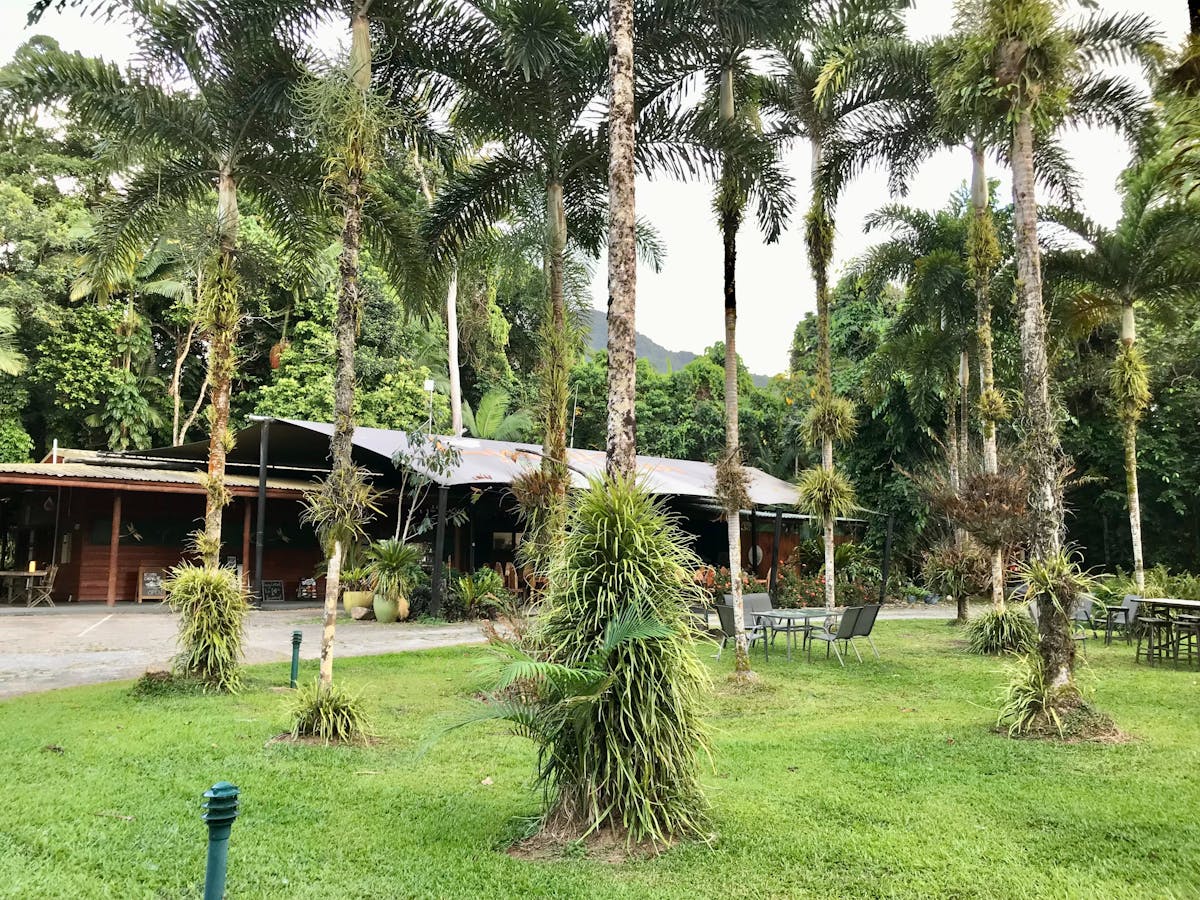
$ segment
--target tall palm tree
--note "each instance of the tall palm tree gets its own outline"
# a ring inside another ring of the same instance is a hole
[[[14,75],[20,95],[33,104],[56,98],[68,102],[81,124],[113,139],[109,146],[128,173],[118,198],[102,212],[97,227],[92,277],[104,281],[132,268],[141,253],[157,239],[169,217],[189,206],[215,202],[215,248],[201,274],[197,303],[202,336],[207,343],[211,412],[205,520],[195,539],[206,567],[216,568],[220,555],[222,510],[230,499],[224,481],[232,384],[241,311],[237,259],[240,201],[249,200],[266,225],[289,246],[316,244],[314,221],[303,214],[321,180],[320,165],[296,137],[290,91],[301,75],[299,47],[251,25],[253,19],[197,20],[193,4],[162,4],[125,0],[104,8],[106,15],[124,14],[138,45],[138,67],[125,73],[110,63],[48,48],[26,58]]]
[[[836,186],[825,177],[826,155],[846,120],[857,115],[869,115],[870,106],[889,101],[896,94],[896,85],[877,85],[870,91],[844,91],[824,77],[827,68],[853,47],[873,40],[896,40],[904,34],[900,0],[820,0],[810,5],[798,35],[779,41],[772,53],[775,71],[766,100],[793,136],[807,140],[811,153],[810,199],[805,231],[806,249],[815,284],[818,327],[817,393],[808,419],[810,438],[821,447],[821,467],[805,473],[801,481],[802,503],[823,521],[826,605],[832,609],[835,604],[834,522],[853,507],[853,491],[848,481],[834,469],[833,444],[850,439],[855,428],[853,410],[849,403],[833,394],[830,332],[830,268],[832,264]]]
[[[1068,233],[1053,236],[1059,250],[1047,260],[1048,278],[1057,293],[1066,293],[1068,302],[1091,313],[1114,315],[1120,320],[1120,344],[1112,373],[1111,383],[1122,428],[1127,500],[1135,581],[1139,590],[1145,588],[1137,465],[1137,429],[1151,398],[1146,364],[1136,342],[1136,311],[1138,307],[1168,315],[1173,307],[1200,291],[1200,207],[1171,194],[1163,197],[1162,160],[1151,160],[1127,172],[1123,180],[1124,196],[1121,220],[1110,229],[1072,210],[1053,210],[1048,216]]]
[[[960,56],[942,88],[956,95],[960,104],[975,109],[974,121],[987,121],[1007,137],[1012,170],[1023,406],[1024,457],[1029,474],[1029,557],[1040,564],[1061,557],[1064,523],[1061,484],[1063,465],[1057,418],[1052,403],[1037,216],[1037,142],[1074,113],[1076,121],[1116,126],[1130,133],[1140,129],[1144,116],[1138,105],[1143,93],[1127,79],[1100,71],[1102,63],[1131,59],[1152,67],[1156,63],[1158,31],[1145,17],[1090,15],[1078,21],[1065,22],[1063,0],[978,0],[959,7]],[[1053,596],[1039,595],[1041,664],[1047,685],[1067,693],[1073,690],[1074,644],[1067,621],[1055,608]],[[1076,97],[1087,102],[1073,106]]]
[[[636,471],[636,227],[635,180],[634,0],[609,0],[609,149],[608,190],[609,194],[607,348],[608,412],[607,421],[606,470],[610,476],[632,478]]]

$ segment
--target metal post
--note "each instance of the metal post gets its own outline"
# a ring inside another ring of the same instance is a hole
[[[259,603],[263,603],[263,567],[266,517],[266,501],[267,469],[270,421],[266,420],[262,422],[260,434],[260,450],[255,559],[255,588]]]
[[[302,632],[299,630],[294,630],[292,634],[292,650],[290,680],[290,687],[294,689],[298,686],[298,682],[300,650],[302,639]]]
[[[438,509],[435,533],[430,615],[436,617],[440,612],[442,602],[443,584],[442,575],[448,499],[448,486],[438,486]]]
[[[894,516],[888,515],[886,528],[885,545],[882,563],[882,578],[880,590],[880,603],[882,604],[886,598],[886,594],[889,575],[893,536],[894,520]]]
[[[223,781],[214,785],[203,795],[206,801],[203,805],[205,812],[202,817],[209,830],[209,837],[203,900],[223,900],[225,890],[228,842],[233,822],[238,817],[238,805],[239,789],[231,783]]]
[[[775,518],[772,546],[772,563],[770,577],[769,591],[773,593],[777,584],[780,561],[780,557],[783,521],[783,511],[777,511]]]

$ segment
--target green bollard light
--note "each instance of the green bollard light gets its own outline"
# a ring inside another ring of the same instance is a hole
[[[294,630],[292,636],[292,652],[290,682],[290,687],[294,689],[298,686],[299,663],[299,656],[302,637],[302,632],[299,630]]]
[[[214,785],[203,795],[205,799],[203,821],[208,825],[209,835],[204,894],[204,900],[223,900],[225,890],[228,842],[233,822],[238,817],[238,805],[239,789],[231,783],[223,781]]]

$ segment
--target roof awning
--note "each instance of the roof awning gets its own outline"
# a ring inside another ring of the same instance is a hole
[[[18,463],[0,464],[0,484],[19,484],[29,486],[73,486],[117,490],[204,494],[207,490],[204,471],[188,469],[168,469],[126,465],[110,458],[105,464],[78,462],[54,463]],[[272,498],[289,497],[299,498],[312,485],[302,480],[271,477],[266,482],[267,495]],[[251,475],[228,473],[225,485],[234,496],[255,496],[258,491],[258,478]]]
[[[437,435],[438,443],[458,450],[458,463],[445,471],[417,470],[441,486],[508,485],[517,476],[541,464],[540,445]],[[268,448],[269,467],[309,469],[327,466],[331,424],[285,419],[271,420]],[[645,456],[637,456],[638,471],[648,490],[655,494],[685,497],[715,498],[715,466],[704,462]],[[373,470],[390,469],[397,453],[410,453],[414,443],[406,432],[360,427],[355,428],[353,440],[356,462]],[[750,498],[756,506],[794,506],[797,500],[797,487],[752,467],[746,467]],[[603,474],[606,456],[600,451],[569,449],[567,453],[573,486],[584,487],[590,477]],[[257,466],[262,423],[257,422],[239,432],[228,461],[235,466]],[[126,455],[158,459],[205,459],[208,448],[207,441],[179,446]]]

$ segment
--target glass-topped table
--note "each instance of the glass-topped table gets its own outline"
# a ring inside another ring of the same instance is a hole
[[[836,619],[841,613],[842,609],[829,610],[825,607],[803,607],[791,609],[776,609],[754,612],[756,623],[765,621],[786,622],[786,626],[776,626],[785,633],[785,640],[787,652],[787,659],[791,661],[795,634],[807,631],[813,627],[811,620],[821,618]],[[795,622],[803,623],[803,628],[792,627]]]

